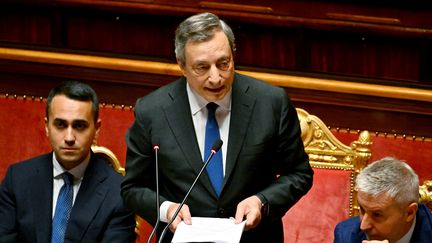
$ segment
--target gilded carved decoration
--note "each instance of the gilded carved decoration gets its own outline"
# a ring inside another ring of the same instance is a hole
[[[311,115],[303,109],[298,108],[297,113],[300,121],[301,131],[301,135],[305,148],[305,150],[309,156],[310,163],[313,168],[352,171],[350,180],[351,180],[349,213],[351,217],[358,214],[358,206],[356,198],[356,192],[354,188],[354,182],[356,176],[362,168],[364,168],[371,157],[371,148],[372,143],[370,133],[367,131],[363,131],[359,133],[359,138],[348,146],[339,141],[322,121],[318,117]]]
[[[125,175],[125,168],[122,167],[119,160],[113,152],[109,149],[103,146],[98,146],[100,145],[93,144],[91,148],[94,153],[99,155],[103,157],[114,169],[117,172],[123,176]]]
[[[425,180],[421,186],[419,188],[420,198],[420,202],[425,203],[432,211],[432,180]]]

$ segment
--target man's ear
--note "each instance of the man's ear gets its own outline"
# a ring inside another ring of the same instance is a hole
[[[96,144],[97,139],[99,135],[101,126],[101,119],[100,120],[99,118],[95,124],[95,128],[96,130],[95,135],[93,141],[94,144]]]
[[[418,203],[412,202],[414,203],[409,204],[407,208],[406,215],[406,221],[409,222],[413,221],[415,218],[418,208]]]
[[[44,118],[45,124],[45,131],[47,138],[49,136],[49,132],[48,127],[49,124],[48,119],[47,117]]]
[[[177,57],[176,59],[177,63],[180,68],[183,75],[184,77],[185,75],[185,68],[184,63],[182,63]]]

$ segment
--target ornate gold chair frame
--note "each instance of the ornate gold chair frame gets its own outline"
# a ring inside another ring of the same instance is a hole
[[[302,133],[301,135],[305,148],[305,150],[309,156],[310,163],[313,168],[320,168],[336,170],[352,171],[351,176],[349,216],[357,215],[359,210],[356,197],[356,192],[354,186],[356,176],[363,167],[365,167],[371,157],[371,151],[370,147],[372,143],[370,135],[368,131],[364,131],[360,132],[358,140],[352,142],[350,146],[345,145],[336,138],[328,128],[318,117],[311,115],[303,109],[297,108],[297,112],[299,119]]]

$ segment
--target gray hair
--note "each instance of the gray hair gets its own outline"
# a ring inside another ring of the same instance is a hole
[[[356,186],[358,190],[376,197],[386,193],[391,198],[395,199],[398,204],[401,205],[419,201],[419,179],[417,175],[407,163],[392,157],[386,157],[382,159],[370,164],[360,172],[356,179]]]
[[[188,18],[181,23],[176,30],[175,37],[175,51],[176,57],[183,66],[185,63],[185,47],[188,42],[204,42],[209,40],[213,38],[215,31],[222,30],[225,34],[227,36],[232,53],[236,52],[235,51],[235,38],[232,30],[224,21],[219,19],[217,15],[210,13],[203,13],[195,15]]]

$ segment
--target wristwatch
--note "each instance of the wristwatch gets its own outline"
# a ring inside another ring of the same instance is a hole
[[[268,216],[269,212],[269,205],[268,201],[265,197],[265,196],[260,193],[256,194],[256,196],[260,199],[261,203],[261,213],[262,217],[264,217]]]

